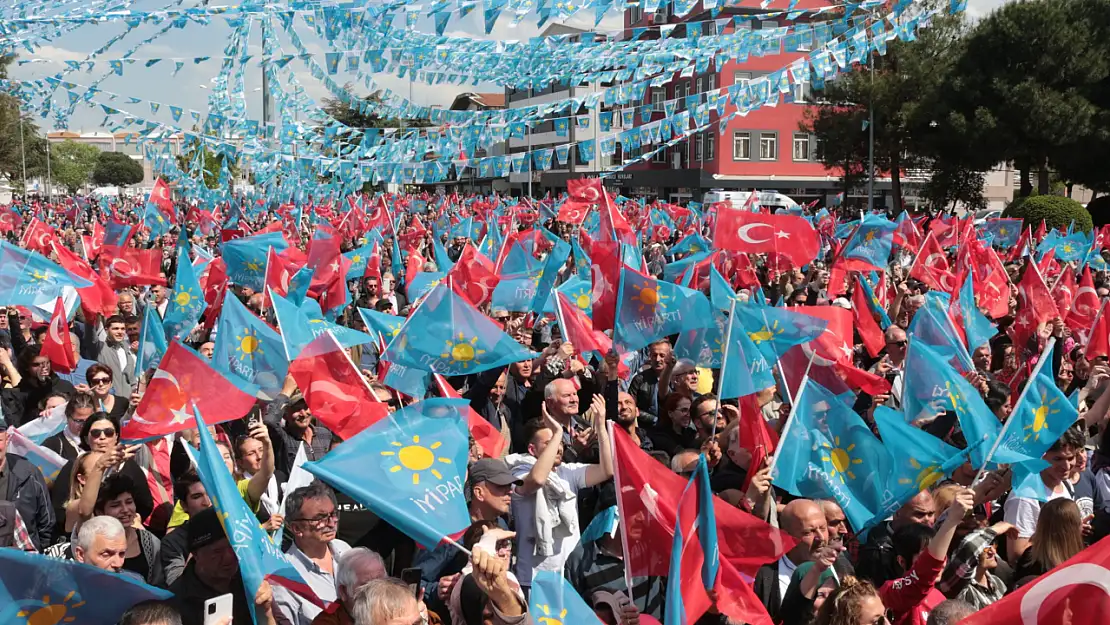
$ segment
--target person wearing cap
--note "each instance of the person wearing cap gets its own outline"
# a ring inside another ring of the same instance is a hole
[[[216,508],[207,508],[192,516],[188,526],[189,551],[192,556],[181,577],[169,587],[174,594],[175,604],[181,615],[183,625],[204,625],[204,605],[207,600],[230,593],[233,598],[233,623],[255,623],[251,618],[247,594],[240,571],[237,556],[224,531]],[[265,625],[276,625],[272,607],[272,592],[268,583],[264,581],[250,601],[254,604],[258,623]]]
[[[332,445],[333,434],[327,428],[314,424],[314,419],[302,394],[297,389],[296,383],[292,376],[287,376],[280,394],[267,406],[263,419],[270,430],[278,470],[287,475],[291,472],[300,443],[304,443],[306,455],[309,461],[319,460],[328,452]]]
[[[484,458],[473,463],[469,468],[464,491],[472,523],[478,521],[494,521],[503,529],[510,529],[508,523],[513,488],[523,482],[511,473],[506,462],[502,459]],[[446,607],[444,602],[466,563],[466,556],[450,545],[442,544],[432,549],[419,551],[415,556],[412,566],[422,570],[422,584],[425,590],[424,598],[430,609],[438,612]]]

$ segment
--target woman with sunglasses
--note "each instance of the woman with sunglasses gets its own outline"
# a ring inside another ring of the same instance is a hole
[[[90,390],[97,403],[98,411],[107,413],[121,420],[129,407],[129,401],[112,393],[114,380],[111,369],[105,365],[98,363],[89,367],[86,373],[86,380]]]
[[[80,434],[82,451],[93,451],[108,455],[119,449],[121,458],[117,463],[106,469],[107,473],[127,475],[135,483],[134,501],[140,518],[145,519],[153,512],[154,505],[145,473],[133,457],[142,446],[121,446],[119,437],[120,429],[119,419],[104,412],[96,412],[86,419]],[[75,462],[71,461],[62,468],[51,491],[52,500],[56,503],[56,514],[64,514],[60,507],[68,500],[68,486]],[[125,452],[131,450],[130,456]]]

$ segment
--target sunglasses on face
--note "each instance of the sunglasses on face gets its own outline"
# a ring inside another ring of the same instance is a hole
[[[95,378],[90,382],[95,386],[111,384],[111,377],[97,377],[99,378]]]
[[[888,342],[887,345],[890,346],[894,346],[903,347],[907,346],[908,342],[907,340],[902,340],[900,341]]]
[[[90,429],[89,434],[90,439],[96,439],[101,437],[110,438],[114,438],[116,435],[116,430],[113,428],[105,428],[101,429]]]

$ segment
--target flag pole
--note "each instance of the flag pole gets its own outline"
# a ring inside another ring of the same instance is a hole
[[[1034,369],[1024,387],[1018,399],[1015,403],[1011,412],[1011,417],[1006,420],[995,441],[990,450],[985,457],[983,463],[971,484],[977,484],[986,470],[987,466],[1003,440],[1010,426],[1015,420],[1014,415],[1025,399],[1029,391],[1031,385],[1029,382],[1034,381],[1050,355],[1054,347],[1056,341],[1056,337],[1050,337]]]
[[[816,353],[811,351],[809,361],[797,393],[794,397],[791,406],[791,410],[784,425],[780,431],[779,438],[780,443],[786,441],[794,421],[793,418],[798,406],[798,400],[800,399],[809,380],[809,375]],[[772,455],[769,467],[769,473],[773,480],[774,473],[780,454],[777,453]]]
[[[722,396],[726,379],[725,373],[728,360],[728,351],[731,345],[731,337],[734,319],[736,300],[735,294],[731,299],[729,314],[728,326],[725,337],[720,373],[720,383],[718,389],[718,399],[713,416],[713,425],[711,433],[710,440],[715,438],[717,431],[717,420],[723,398]]]
[[[610,419],[606,424],[609,435],[609,443],[613,460],[613,476],[618,512],[618,519],[626,518],[622,495],[621,472],[617,468],[617,461],[618,457],[614,432],[614,422]],[[618,521],[618,527],[622,537],[622,553],[624,564],[624,579],[629,597],[632,598],[632,578],[628,564],[631,560],[629,552],[629,542],[627,532],[628,523]]]

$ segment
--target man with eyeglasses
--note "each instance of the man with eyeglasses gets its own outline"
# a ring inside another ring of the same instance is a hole
[[[337,601],[335,581],[336,561],[340,556],[351,548],[347,543],[336,538],[338,519],[337,503],[334,492],[324,483],[317,480],[307,486],[296,489],[288,496],[286,510],[288,517],[286,523],[294,541],[287,553],[291,562],[318,597],[326,603]],[[275,590],[275,614],[281,622],[293,625],[310,625],[313,619],[323,610],[297,594],[280,587]]]
[[[875,396],[875,402],[895,409],[899,407],[903,389],[904,367],[908,344],[908,338],[905,330],[896,325],[892,325],[884,333],[884,356],[872,367],[871,372],[885,377],[891,384],[891,390],[889,395]]]
[[[41,353],[41,346],[34,345],[28,347],[20,354],[18,367],[23,377],[17,387],[24,395],[24,407],[22,418],[17,425],[23,425],[39,416],[39,404],[49,396],[56,393],[74,394],[76,390],[73,384],[66,380],[59,378],[53,371],[49,358]]]

